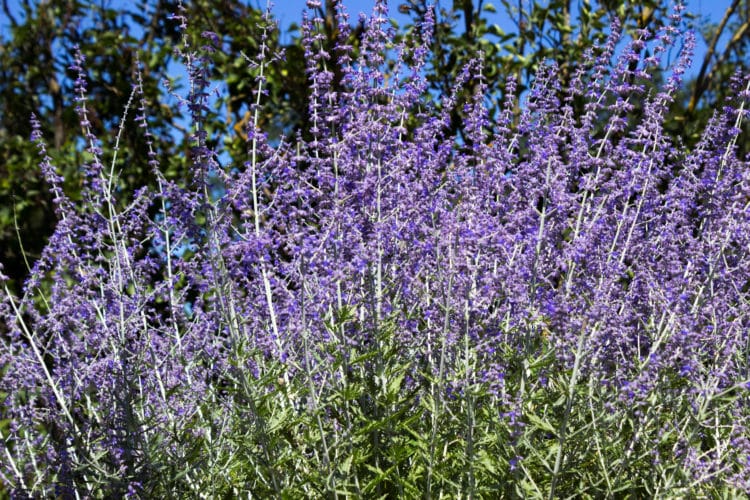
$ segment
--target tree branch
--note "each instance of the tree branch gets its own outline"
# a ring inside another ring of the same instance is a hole
[[[700,97],[704,93],[708,86],[706,75],[710,62],[714,55],[720,38],[729,20],[736,10],[741,0],[733,0],[732,4],[728,7],[712,39],[707,52],[702,63],[688,107],[688,113],[693,113]]]
[[[10,21],[13,28],[17,28],[18,24],[15,18],[10,11],[7,0],[3,0],[2,4],[3,6],[3,10],[6,15]]]

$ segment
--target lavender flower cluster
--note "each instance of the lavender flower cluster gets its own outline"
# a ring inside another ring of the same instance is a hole
[[[692,151],[671,139],[662,126],[693,52],[693,36],[679,31],[679,8],[672,25],[623,44],[616,23],[607,44],[594,49],[564,86],[553,66],[541,69],[519,109],[509,80],[505,107],[498,117],[487,114],[479,63],[465,68],[455,91],[436,106],[427,97],[426,73],[432,19],[418,30],[422,37],[394,48],[384,2],[377,3],[357,51],[348,45],[348,16],[341,7],[336,53],[326,53],[315,15],[302,23],[310,89],[311,129],[273,144],[256,124],[266,86],[263,69],[277,58],[262,39],[259,60],[248,60],[257,73],[255,121],[248,126],[246,163],[222,168],[210,146],[205,114],[210,105],[209,58],[220,37],[206,32],[205,47],[182,50],[192,85],[185,99],[193,120],[190,182],[183,187],[163,178],[154,152],[146,159],[159,182],[157,192],[141,188],[124,203],[117,188],[117,141],[128,125],[121,126],[110,152],[88,131],[85,62],[76,56],[77,106],[88,156],[82,204],[67,198],[36,124],[42,171],[55,197],[59,223],[19,297],[5,288],[0,314],[7,331],[2,340],[0,480],[14,494],[147,495],[149,480],[176,465],[184,467],[182,485],[198,494],[207,469],[252,483],[251,472],[224,468],[223,458],[264,449],[262,439],[241,429],[261,425],[259,403],[275,405],[280,415],[315,414],[322,453],[309,456],[329,468],[341,457],[327,443],[351,427],[345,409],[326,402],[356,376],[371,377],[382,393],[417,394],[405,414],[417,414],[433,430],[450,402],[483,393],[482,409],[508,430],[495,477],[529,479],[538,463],[551,497],[564,486],[580,455],[603,458],[609,435],[621,459],[589,465],[611,489],[644,463],[654,472],[649,492],[694,491],[719,485],[750,494],[750,165],[736,153],[750,91],[748,77],[734,79],[736,100],[717,111]],[[138,130],[148,138],[148,104],[136,84],[131,100]],[[679,49],[681,55],[657,92],[648,90],[666,52]],[[407,367],[397,378],[386,376],[386,355],[357,359],[360,354],[387,350]],[[448,135],[451,110],[460,107],[467,118],[461,138]],[[546,459],[535,457],[530,442],[554,442]],[[478,89],[472,102],[459,102],[460,88],[471,83]],[[542,441],[529,440],[534,426],[549,430]],[[335,81],[332,64],[341,67],[341,81]],[[423,489],[438,480],[426,473]],[[305,387],[303,398],[288,388]]]

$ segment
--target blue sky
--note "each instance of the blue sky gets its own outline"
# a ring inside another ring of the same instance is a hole
[[[306,0],[277,0],[273,6],[272,10],[275,16],[279,21],[283,32],[292,23],[300,23],[302,12],[306,6]],[[704,19],[718,23],[731,0],[688,0],[686,4],[689,11]],[[505,12],[500,0],[485,0],[485,4],[494,3],[497,7],[498,14],[487,14],[490,22],[498,24],[501,28],[509,32],[513,32],[513,27]],[[370,15],[375,0],[343,0],[346,7],[354,21],[360,12]],[[692,69],[696,74],[706,50],[705,44],[699,35],[697,48]],[[392,16],[402,25],[408,22],[408,18],[397,11],[397,6],[404,0],[397,0],[388,2]],[[6,36],[9,23],[0,10],[0,34]],[[6,0],[12,12],[19,12],[21,2],[17,0]],[[128,0],[104,0],[104,3],[114,6],[128,4]],[[261,7],[265,7],[265,0],[247,0],[252,4]],[[453,0],[435,0],[440,4],[449,7],[453,4]],[[524,5],[531,0],[523,0]]]
[[[282,32],[282,40],[287,41],[292,35],[285,32],[291,23],[299,23],[302,17],[302,13],[306,6],[306,0],[277,0],[277,4],[272,7],[273,16],[279,21]],[[687,0],[687,9],[705,21],[717,23],[721,20],[724,12],[730,4],[732,0]],[[515,31],[513,24],[504,13],[504,8],[500,0],[484,0],[485,5],[493,2],[497,8],[497,14],[487,14],[489,22],[497,24],[505,31],[511,33]],[[374,0],[343,0],[352,20],[356,20],[360,12],[370,15],[374,4]],[[702,60],[706,52],[706,46],[701,37],[697,36],[698,44],[696,48],[693,65],[687,73],[688,78],[697,75]],[[394,0],[389,3],[391,14],[401,26],[409,22],[408,18],[398,12],[397,6],[406,0]],[[8,30],[9,23],[0,9],[0,43],[9,36]],[[174,62],[168,70],[171,75],[181,81],[185,79],[184,67]],[[113,7],[122,6],[130,6],[131,2],[127,0],[100,0],[105,4]],[[21,0],[6,0],[11,11],[17,14],[20,10]],[[267,0],[245,0],[255,7],[265,7]],[[454,0],[434,0],[448,8],[452,6]],[[174,104],[171,97],[166,97],[167,104]],[[572,5],[576,5],[582,0],[573,0]],[[532,0],[522,0],[526,6]],[[187,2],[191,0],[182,0]]]
[[[730,4],[731,0],[688,0],[687,4],[688,10],[696,14],[703,15],[710,15],[714,20],[718,21],[723,13]],[[273,8],[274,13],[283,21],[291,22],[300,18],[302,10],[305,8],[306,0],[278,0]],[[352,15],[353,17],[359,12],[363,12],[369,14],[374,3],[373,0],[344,0],[344,4]],[[440,3],[447,6],[451,5],[453,0],[441,0]],[[394,6],[402,2],[388,2],[392,10],[396,10]],[[502,9],[499,0],[493,2],[489,2],[497,5],[499,13]]]
[[[717,23],[720,19],[727,7],[731,4],[731,0],[688,0],[686,5],[689,11],[700,16],[708,16]],[[307,0],[278,0],[272,9],[277,18],[281,21],[282,25],[298,21],[301,17],[301,13],[305,8]],[[353,19],[360,11],[369,15],[374,4],[374,0],[344,0],[344,4]],[[498,15],[493,21],[503,26],[508,22],[502,18],[503,8],[499,0],[485,2],[497,5]],[[396,11],[396,6],[403,2],[399,0],[394,2],[389,2],[390,9],[397,20],[406,19]],[[453,0],[439,0],[440,5],[448,6],[452,5]],[[524,0],[525,5],[528,1]]]
[[[306,5],[306,0],[277,0],[278,4],[272,7],[274,17],[279,20],[282,33],[286,31],[291,23],[299,23]],[[718,23],[732,0],[687,0],[687,10],[708,21]],[[352,20],[356,20],[360,11],[369,16],[375,0],[343,0]],[[503,14],[504,10],[500,0],[485,0],[485,4],[493,1],[497,6],[498,14],[488,14],[488,20],[498,25],[507,32],[514,32],[514,27],[510,20]],[[698,35],[698,44],[692,67],[687,76],[696,75],[706,51],[706,45]],[[405,0],[395,0],[390,3],[391,14],[401,26],[409,22],[408,18],[398,13],[397,6]],[[175,62],[168,70],[171,76],[184,82],[185,76],[184,68]],[[8,35],[9,22],[0,9],[0,44]],[[114,6],[130,4],[129,0],[100,0],[106,5]],[[19,12],[20,0],[6,0],[12,12]],[[264,7],[266,0],[246,0],[253,5]],[[453,0],[436,0],[447,7],[452,7]],[[166,105],[174,105],[173,98],[165,95]],[[282,39],[290,37],[290,34],[282,34]],[[527,5],[530,0],[522,0]],[[572,4],[576,4],[581,0],[575,0]]]
[[[717,23],[721,20],[725,11],[731,4],[731,0],[687,0],[686,5],[688,11],[707,21]],[[306,0],[278,0],[272,8],[275,16],[279,21],[283,31],[290,23],[298,23],[301,18],[301,13],[306,7]],[[352,20],[356,19],[360,12],[370,15],[375,0],[343,0]],[[505,14],[500,0],[485,0],[484,4],[493,3],[497,8],[497,15],[487,14],[490,22],[497,24],[503,29],[509,32],[513,32],[513,26]],[[708,48],[699,35],[692,70],[688,74],[697,74],[701,62]],[[408,18],[397,11],[397,7],[404,0],[389,1],[389,6],[392,16],[402,25],[408,22]],[[452,6],[454,0],[435,0],[441,5],[448,7]],[[528,4],[530,0],[523,0],[523,4]]]

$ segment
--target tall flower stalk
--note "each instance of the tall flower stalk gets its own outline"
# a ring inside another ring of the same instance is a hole
[[[435,20],[430,13],[414,40],[395,46],[385,2],[377,2],[355,46],[344,6],[338,6],[339,38],[333,52],[323,42],[317,2],[311,2],[301,30],[309,80],[309,129],[271,143],[260,126],[267,67],[278,60],[262,37],[257,56],[244,56],[256,78],[245,162],[223,166],[210,129],[211,54],[224,46],[221,33],[205,32],[203,47],[182,46],[191,85],[183,99],[192,116],[191,178],[181,186],[163,177],[153,149],[143,161],[156,177],[158,190],[119,191],[120,137],[141,132],[149,145],[148,103],[137,84],[110,147],[89,132],[84,59],[75,56],[77,103],[88,164],[80,166],[85,180],[81,202],[68,199],[36,123],[41,169],[54,196],[60,222],[19,297],[5,288],[0,310],[5,332],[2,343],[0,480],[13,495],[94,497],[125,496],[454,497],[662,496],[739,495],[750,493],[749,391],[750,168],[736,153],[747,113],[750,80],[737,74],[734,99],[716,113],[692,151],[671,140],[662,127],[692,55],[693,34],[682,32],[679,6],[671,25],[623,44],[617,23],[605,44],[592,50],[564,85],[554,66],[542,68],[520,106],[512,97],[515,81],[507,80],[508,95],[499,116],[489,116],[480,59],[466,67],[438,109],[427,95],[427,63]],[[450,135],[452,109],[467,117],[460,138]],[[661,58],[678,46],[681,55],[671,68]],[[646,85],[658,75],[666,77],[662,86]],[[182,9],[173,16],[183,26],[188,22]],[[464,86],[476,94],[463,103]]]

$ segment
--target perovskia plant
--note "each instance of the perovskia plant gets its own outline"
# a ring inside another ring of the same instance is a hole
[[[512,97],[498,118],[486,114],[480,65],[467,65],[455,90],[436,107],[425,96],[431,17],[411,45],[392,46],[385,3],[377,2],[357,51],[348,45],[347,14],[340,6],[340,41],[334,54],[323,49],[317,17],[305,17],[302,28],[310,85],[310,131],[271,144],[257,124],[266,84],[263,69],[277,60],[262,38],[258,59],[247,58],[257,75],[245,164],[221,168],[207,135],[210,54],[221,47],[221,34],[206,32],[204,48],[182,48],[191,85],[185,99],[193,120],[191,183],[181,187],[162,176],[154,152],[144,159],[158,180],[158,191],[138,190],[124,203],[117,189],[119,139],[132,120],[148,140],[148,106],[137,84],[109,152],[89,131],[84,60],[76,55],[77,103],[88,159],[82,203],[67,199],[36,124],[42,171],[54,195],[60,223],[18,297],[5,288],[0,313],[8,330],[2,344],[3,436],[0,479],[14,497],[436,497],[627,497],[737,496],[750,493],[749,383],[750,168],[736,153],[750,92],[747,76],[734,79],[736,99],[717,111],[694,150],[677,145],[661,127],[692,55],[693,35],[680,32],[679,7],[671,24],[658,34],[643,32],[621,50],[618,25],[563,86],[553,67],[541,68],[517,115]],[[680,57],[655,92],[645,85],[680,38]],[[462,138],[447,135],[450,109],[463,105],[467,117]],[[473,101],[459,103],[460,87],[478,81]],[[637,54],[647,44],[654,56],[642,61]],[[341,68],[341,81],[334,81],[333,64]]]

